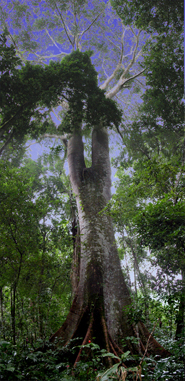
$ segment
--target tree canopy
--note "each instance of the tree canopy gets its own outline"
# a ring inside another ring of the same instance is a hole
[[[138,28],[143,28],[150,31],[154,30],[160,33],[170,28],[176,31],[182,30],[183,24],[183,15],[184,11],[183,4],[182,0],[175,1],[171,0],[170,1],[166,0],[162,1],[158,0],[152,0],[148,1],[136,0],[132,1],[126,0],[111,0],[111,3],[126,24],[130,24],[134,22]]]
[[[74,51],[60,62],[50,61],[49,65],[42,66],[29,63],[23,64],[20,59],[16,57],[15,47],[6,45],[6,38],[5,35],[1,37],[1,77],[0,81],[1,87],[1,120],[0,133],[3,144],[1,151],[12,138],[19,140],[23,139],[25,135],[29,133],[31,138],[35,138],[47,130],[48,126],[53,124],[48,114],[52,107],[56,107],[63,101],[68,101],[68,109],[59,128],[60,132],[70,132],[85,123],[86,128],[97,124],[101,118],[101,126],[111,127],[114,123],[117,127],[121,120],[121,111],[119,111],[114,101],[105,97],[105,91],[98,88],[97,74],[90,60],[90,52],[82,53],[78,51]]]

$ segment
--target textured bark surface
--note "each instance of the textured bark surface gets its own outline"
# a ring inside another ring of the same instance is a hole
[[[118,337],[121,325],[124,327],[126,323],[120,325],[123,315],[122,308],[130,303],[130,297],[123,277],[115,243],[113,228],[110,217],[106,214],[101,212],[110,199],[111,175],[108,144],[108,136],[106,130],[95,128],[92,135],[92,164],[91,168],[86,168],[84,163],[82,138],[79,136],[73,136],[69,142],[68,153],[68,157],[70,172],[70,179],[77,201],[81,239],[80,278],[78,295],[82,295],[83,304],[87,305],[97,298],[101,296],[108,329],[114,340]],[[78,144],[78,152],[76,149]]]
[[[82,137],[80,134],[73,134],[68,144],[68,156],[69,172],[72,188],[76,198],[78,213],[80,233],[80,260],[79,281],[74,300],[64,325],[49,339],[53,342],[56,337],[62,338],[64,344],[74,337],[82,337],[84,338],[81,344],[85,345],[91,337],[95,337],[98,344],[117,355],[121,350],[118,344],[122,338],[135,335],[134,329],[127,319],[126,308],[131,302],[130,294],[125,283],[115,242],[113,227],[111,219],[106,213],[102,211],[110,200],[111,174],[108,143],[108,135],[106,130],[97,127],[93,129],[92,138],[92,167],[86,168],[85,164]],[[132,354],[138,352],[144,353],[146,344],[150,334],[142,323],[137,326],[141,339],[140,345],[133,345],[128,341],[127,345]],[[161,354],[163,356],[170,354],[163,348],[151,337],[150,340],[150,349],[147,353]],[[79,361],[81,352],[79,352],[74,364]]]

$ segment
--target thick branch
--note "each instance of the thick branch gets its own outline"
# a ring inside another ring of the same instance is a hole
[[[126,74],[127,74],[132,66],[135,62],[136,58],[136,53],[138,48],[139,42],[139,38],[141,31],[141,29],[136,37],[136,35],[135,34],[136,39],[136,43],[135,48],[133,54],[132,60],[131,61],[123,73],[121,77],[121,79],[124,79]]]
[[[45,29],[45,30],[47,34],[53,43],[61,53],[62,53],[60,49],[55,41],[50,34],[46,28]]]
[[[49,134],[46,133],[46,134],[41,135],[39,139],[39,140],[47,138],[51,138],[51,139],[53,138],[62,140],[63,144],[64,142],[65,147],[67,147],[67,136],[65,135]]]
[[[100,89],[104,90],[108,87],[109,83],[113,80],[115,76],[122,66],[122,64],[123,63],[119,62],[114,71],[104,82],[100,87]]]
[[[120,69],[121,68],[123,67],[122,60],[123,60],[124,46],[123,42],[125,33],[125,29],[124,28],[123,33],[121,39],[121,53],[119,62],[116,67],[112,74],[110,75],[100,87],[100,88],[104,90],[105,89],[107,88],[109,84],[114,78],[117,73]]]
[[[141,75],[146,69],[143,69],[143,70],[129,78],[126,79],[122,79],[122,76],[116,85],[109,91],[107,92],[106,97],[109,98],[113,98],[125,85],[127,83]]]
[[[36,61],[37,62],[39,61],[40,62],[43,64],[45,62],[42,60],[46,59],[57,58],[59,58],[63,56],[68,55],[68,53],[63,52],[56,54],[52,54],[48,56],[41,56],[35,52],[31,50],[32,54],[34,54],[37,58],[38,56],[38,61]],[[33,60],[29,60],[27,61],[33,62]]]
[[[140,30],[137,36],[132,30],[133,34],[134,33],[136,40],[136,44],[134,49],[132,58],[130,62],[125,69],[119,80],[115,86],[106,94],[107,98],[113,98],[120,90],[125,84],[137,77],[143,73],[145,69],[129,78],[126,78],[126,76],[129,72],[130,69],[136,61],[137,57],[136,55],[138,47],[139,41],[139,37],[141,32]],[[123,53],[123,40],[122,42],[122,55]]]

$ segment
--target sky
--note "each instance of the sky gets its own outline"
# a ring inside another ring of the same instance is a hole
[[[61,59],[71,51],[71,43],[73,39],[74,29],[78,28],[80,43],[75,43],[74,48],[79,47],[82,51],[90,49],[93,50],[92,61],[98,73],[98,81],[100,85],[104,82],[107,77],[112,73],[120,59],[122,53],[122,62],[125,68],[132,58],[134,48],[136,44],[135,35],[138,31],[127,28],[123,28],[121,21],[112,8],[107,0],[103,0],[99,2],[95,0],[91,0],[87,2],[81,2],[80,10],[83,8],[83,12],[75,18],[68,6],[69,2],[60,0],[57,4],[63,3],[64,12],[58,7],[54,10],[48,6],[50,1],[35,2],[30,0],[21,0],[15,3],[6,0],[2,0],[2,24],[6,25],[11,35],[11,38],[18,50],[23,52],[22,57],[31,60],[31,62],[47,63],[51,60]],[[140,102],[141,96],[133,93],[133,89],[123,89],[121,100],[117,98],[116,100],[120,105],[123,110],[124,117],[129,117],[129,113],[133,111],[136,103]],[[42,153],[43,145],[40,147],[36,144],[30,147],[32,157],[37,158],[39,150]],[[137,61],[134,66],[130,68],[130,76],[140,70]],[[143,32],[139,41],[137,52],[139,52],[146,37]],[[115,140],[114,156],[117,155],[116,148],[116,144],[117,136]],[[58,125],[57,119],[53,116],[56,126]],[[116,80],[112,80],[111,86],[114,86]],[[82,4],[85,3],[84,9]],[[140,61],[141,55],[138,59]]]

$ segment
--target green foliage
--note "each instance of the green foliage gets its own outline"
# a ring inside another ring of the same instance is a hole
[[[48,348],[46,352],[39,350],[34,351],[28,343],[24,348],[20,345],[12,346],[11,342],[1,341],[0,344],[0,366],[1,372],[0,374],[1,380],[23,380],[27,379],[28,381],[41,380],[47,381],[71,380],[71,376],[69,375],[68,364],[66,358],[67,354],[67,350],[63,350],[54,348],[48,341],[44,343],[40,341],[36,343],[38,345],[47,344],[47,348]],[[61,356],[63,352],[63,360],[61,363]]]
[[[37,336],[46,337],[56,330],[64,319],[68,311],[71,298],[71,292],[69,278],[71,267],[72,245],[72,238],[69,231],[70,227],[67,218],[66,211],[68,207],[62,198],[62,180],[58,181],[47,174],[48,167],[43,167],[40,162],[36,163],[27,158],[22,166],[18,169],[7,163],[1,161],[0,192],[0,223],[1,245],[0,253],[1,275],[0,287],[1,291],[1,305],[2,311],[1,321],[2,335],[10,340],[12,336],[25,337],[32,343]],[[13,291],[16,295],[12,303]]]
[[[133,23],[138,27],[155,33],[155,37],[146,43],[144,49],[144,58],[141,65],[145,68],[146,90],[142,97],[143,103],[139,106],[136,114],[129,120],[128,124],[122,124],[122,134],[123,146],[118,160],[119,166],[117,174],[119,179],[116,192],[112,200],[112,214],[118,232],[121,233],[120,248],[127,259],[131,257],[132,269],[134,266],[134,289],[135,307],[131,312],[131,319],[137,319],[137,312],[143,311],[146,325],[158,316],[165,322],[165,328],[172,337],[176,328],[176,338],[183,329],[184,303],[184,259],[184,112],[183,91],[184,86],[183,69],[183,38],[182,34],[183,26],[183,19],[182,2],[165,2],[120,1],[115,0],[111,3],[125,23]],[[156,276],[148,275],[146,269],[141,275],[142,258],[145,267],[145,262],[157,266],[158,270]],[[137,297],[141,292],[145,301],[140,304]],[[165,362],[161,362],[160,376],[156,375],[156,379],[160,378]],[[175,280],[175,275],[179,277],[182,273],[182,280]],[[160,299],[163,305],[158,305]],[[152,287],[155,293],[151,294]]]
[[[143,96],[144,105],[141,109],[141,115],[144,111],[143,124],[151,123],[152,119],[159,128],[167,128],[171,130],[176,129],[177,133],[182,133],[182,126],[184,123],[184,105],[182,101],[184,88],[183,77],[183,59],[184,61],[183,37],[181,33],[174,34],[174,31],[170,31],[156,37],[156,41],[149,42],[145,48],[145,56],[143,64],[147,71],[146,78],[146,83],[149,87]],[[158,124],[156,119],[154,118],[158,117]]]
[[[163,345],[173,354],[169,358],[161,359],[157,356],[149,358],[145,358],[143,365],[142,373],[144,374],[144,380],[148,381],[152,380],[161,381],[172,380],[177,381],[181,381],[184,373],[184,363],[185,351],[184,338],[182,337],[180,341],[176,341],[168,338],[167,341],[163,334],[163,338],[158,336],[155,338],[160,341],[162,345]]]
[[[177,272],[185,268],[184,251],[184,240],[185,228],[184,224],[185,212],[185,207],[184,202],[179,202],[175,203],[167,196],[154,204],[148,205],[136,216],[134,220],[137,231],[141,238],[141,244],[150,247],[152,251],[159,251],[159,262],[164,269],[165,263],[167,268],[172,270],[173,272]],[[164,258],[160,253],[160,250],[166,248],[165,252],[166,254]]]
[[[110,368],[104,372],[98,374],[97,379],[99,381],[107,381],[113,378],[115,378],[114,376],[116,375],[116,379],[126,379],[127,372],[137,372],[137,367],[128,367],[125,369],[124,365],[124,361],[128,359],[129,359],[129,357],[130,351],[127,351],[120,356],[120,358],[111,353],[107,353],[103,354],[103,357],[108,357],[113,359],[120,360]]]
[[[90,341],[89,340],[88,344],[81,346],[74,347],[73,350],[77,348],[83,348],[81,355],[81,359],[76,365],[74,371],[74,375],[78,378],[76,379],[81,380],[83,381],[85,377],[88,377],[88,381],[93,381],[100,370],[104,369],[103,360],[104,355],[106,351],[106,350],[102,349],[101,351],[100,346],[96,344]]]
[[[71,365],[70,358],[74,350],[59,347],[56,349],[48,342],[45,343],[48,349],[45,353],[39,350],[35,351],[28,343],[24,348],[20,345],[13,346],[10,342],[4,341],[0,341],[0,379],[4,381],[8,379],[14,381],[27,379],[28,381],[41,380],[62,381],[83,380],[92,381],[96,379],[103,381],[115,379],[119,379],[121,372],[123,373],[125,369],[122,363],[130,358],[130,351],[125,352],[120,358],[104,350],[100,351],[98,348],[94,349],[95,354],[94,358],[94,362],[88,360],[79,362],[74,370]],[[167,347],[174,354],[169,358],[165,359],[153,358],[146,358],[142,364],[142,374],[145,380],[149,381],[154,379],[158,381],[165,380],[167,376],[169,380],[181,381],[183,372],[183,359],[185,347],[183,341],[179,342],[175,342],[168,339],[168,343],[164,338],[162,344]],[[120,361],[107,370],[103,370],[102,359],[109,357]],[[132,368],[127,368],[127,379],[129,379],[129,372],[132,380],[132,375],[129,369],[136,372],[136,367]],[[44,343],[40,342],[35,343],[40,347]],[[92,342],[91,344],[91,350],[93,349]],[[88,348],[89,350],[89,344],[87,344]]]
[[[121,114],[114,101],[105,98],[104,91],[100,90],[97,83],[97,74],[91,62],[90,58],[91,52],[83,53],[75,51],[63,59],[60,63],[51,61],[44,68],[40,65],[33,65],[28,62],[24,65],[16,56],[14,48],[6,46],[6,38],[3,34],[0,41],[1,43],[1,49],[0,54],[1,58],[0,69],[1,76],[0,80],[1,90],[0,96],[1,118],[0,132],[4,143],[13,138],[21,141],[28,132],[32,138],[36,138],[42,133],[53,126],[51,119],[48,115],[48,109],[55,107],[64,100],[68,100],[69,108],[59,128],[59,132],[64,131],[69,133],[75,130],[79,130],[83,121],[88,129],[94,125],[99,125],[109,127],[120,124]]]
[[[46,78],[44,75],[44,69],[38,65],[34,66],[28,63],[24,66],[20,59],[16,57],[15,49],[11,46],[9,47],[6,42],[6,37],[4,33],[0,38],[0,89],[0,105],[1,109],[0,116],[0,132],[1,140],[4,144],[12,139],[21,143],[28,132],[32,138],[38,137],[40,133],[44,132],[52,122],[51,120],[41,107],[38,111],[39,101],[41,100],[43,91],[47,92]]]
[[[180,0],[174,2],[173,0],[163,0],[162,2],[159,0],[152,0],[143,2],[142,0],[135,0],[131,1],[127,0],[111,0],[111,3],[126,25],[134,23],[139,28],[143,28],[150,31],[152,30],[156,30],[161,33],[166,27],[176,29],[177,31],[182,29],[183,23],[183,2]]]

